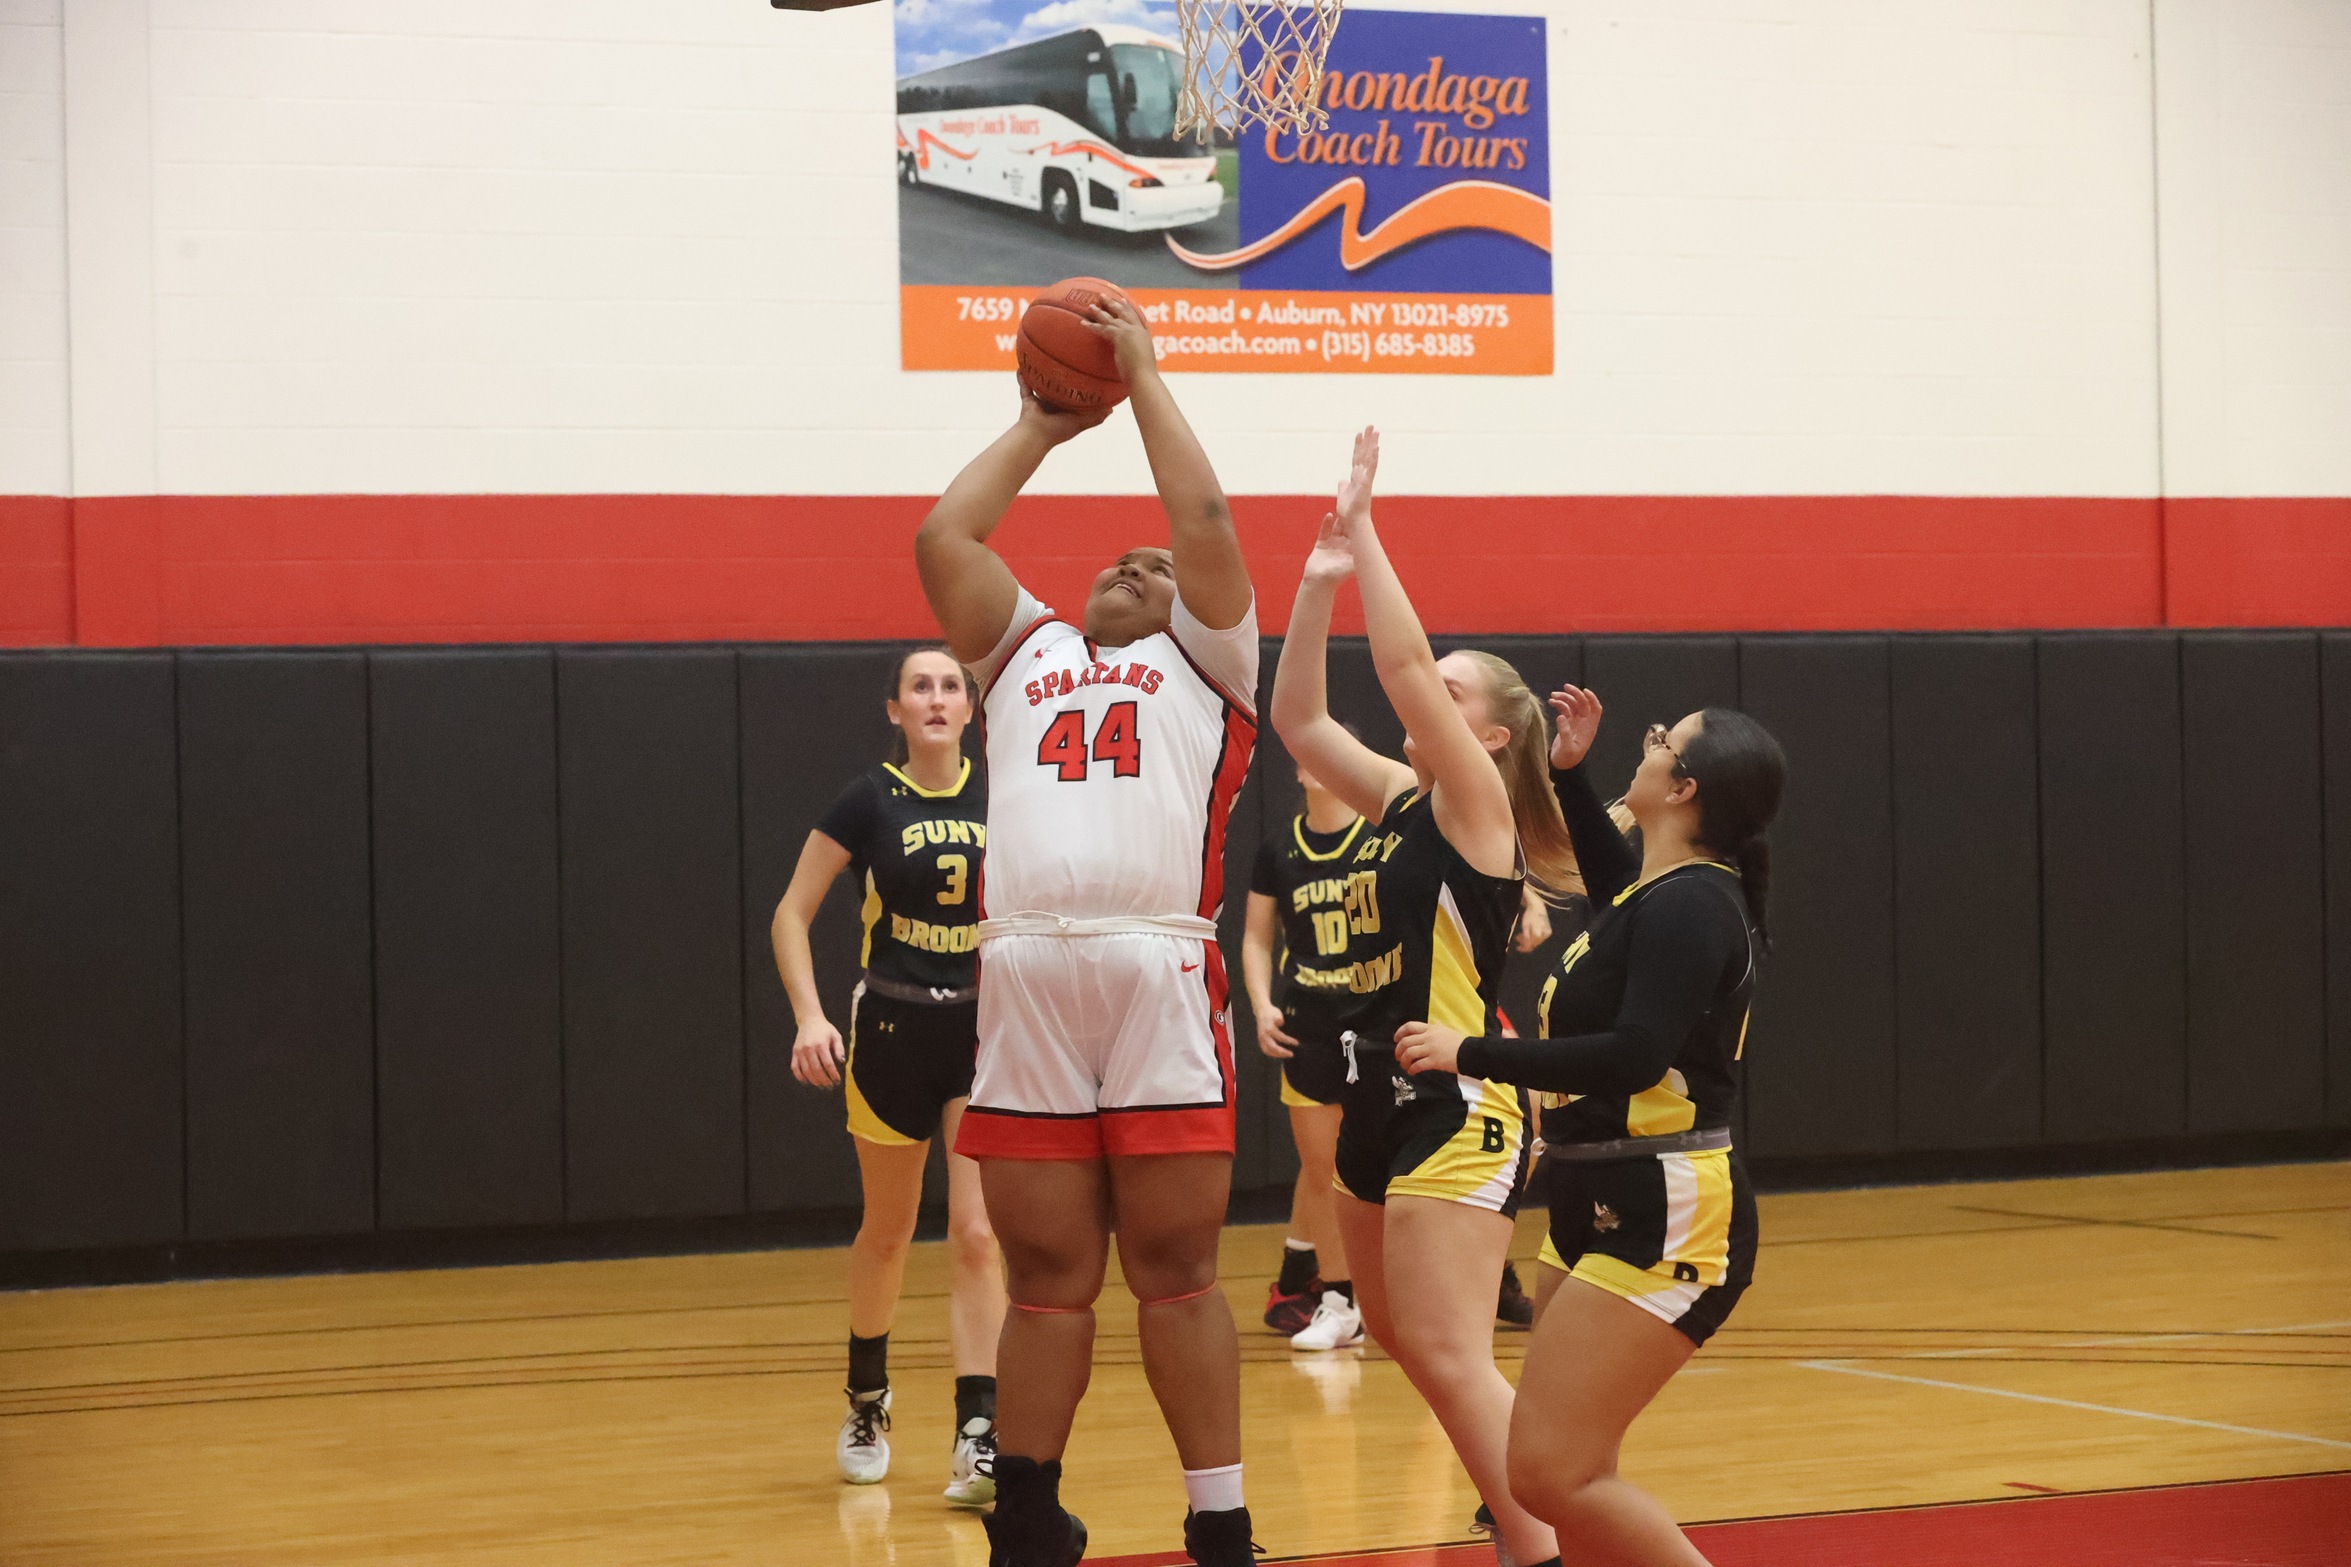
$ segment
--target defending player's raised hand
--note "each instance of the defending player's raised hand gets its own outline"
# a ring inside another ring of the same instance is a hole
[[[1255,1014],[1256,1028],[1259,1048],[1266,1056],[1279,1060],[1291,1059],[1298,1041],[1284,1031],[1285,1014],[1279,1007],[1269,1007]]]
[[[1373,485],[1377,470],[1380,450],[1380,437],[1375,427],[1368,426],[1355,437],[1349,475],[1338,488],[1336,508],[1339,518],[1350,527],[1370,520]]]
[[[1157,361],[1151,333],[1147,323],[1131,302],[1123,298],[1104,298],[1090,308],[1088,326],[1113,342],[1121,375],[1131,388],[1142,375],[1157,375]]]
[[[1414,1021],[1401,1024],[1395,1036],[1396,1058],[1399,1067],[1409,1074],[1438,1071],[1451,1072],[1456,1071],[1463,1035],[1454,1029],[1424,1021]]]
[[[1058,445],[1104,422],[1112,410],[1108,408],[1085,410],[1066,410],[1049,407],[1043,403],[1024,385],[1021,390],[1022,405],[1018,424],[1041,435],[1052,445]]]
[[[841,1067],[847,1056],[839,1030],[827,1021],[817,1021],[798,1028],[792,1054],[792,1072],[797,1079],[812,1087],[829,1089],[841,1083]]]
[[[1321,586],[1334,586],[1354,575],[1356,564],[1352,542],[1337,513],[1326,513],[1318,532],[1316,543],[1305,564],[1303,581]]]
[[[1598,698],[1587,690],[1567,684],[1554,693],[1548,700],[1557,721],[1550,759],[1555,770],[1567,771],[1581,764],[1594,741],[1604,710]]]

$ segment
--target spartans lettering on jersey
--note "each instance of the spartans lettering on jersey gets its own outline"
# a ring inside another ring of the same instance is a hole
[[[983,849],[986,845],[986,829],[984,825],[960,820],[932,819],[907,825],[901,832],[902,852],[911,857],[928,847],[949,844],[961,844]]]
[[[1054,670],[1026,684],[1023,689],[1030,707],[1086,687],[1101,685],[1119,685],[1137,688],[1145,695],[1156,694],[1164,678],[1160,671],[1140,662],[1121,665],[1099,661],[1074,674],[1068,670]]]
[[[890,917],[892,938],[922,951],[937,953],[966,953],[976,949],[977,928],[975,924],[937,924],[893,913]]]

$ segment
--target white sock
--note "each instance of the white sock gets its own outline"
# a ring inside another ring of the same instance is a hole
[[[1194,1512],[1227,1511],[1244,1507],[1242,1465],[1236,1463],[1228,1466],[1198,1470],[1184,1470],[1183,1477],[1189,1505]]]
[[[1285,1250],[1297,1252],[1311,1252],[1317,1249],[1312,1242],[1299,1240],[1295,1238],[1285,1238],[1284,1244]]]

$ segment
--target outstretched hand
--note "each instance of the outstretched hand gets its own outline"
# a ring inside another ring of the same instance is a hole
[[[1604,710],[1598,698],[1587,690],[1567,684],[1551,695],[1549,702],[1556,719],[1556,731],[1551,751],[1551,765],[1564,772],[1581,764],[1594,741]]]
[[[1024,382],[1020,392],[1022,403],[1018,424],[1037,430],[1051,445],[1058,445],[1104,422],[1112,411],[1107,408],[1084,410],[1063,410],[1044,404]]]
[[[1337,491],[1336,514],[1350,524],[1369,521],[1372,491],[1379,461],[1380,439],[1376,428],[1368,426],[1355,437],[1350,473]]]
[[[1316,543],[1305,564],[1304,580],[1312,584],[1335,586],[1353,576],[1356,566],[1353,544],[1345,525],[1336,513],[1327,513],[1320,526]]]
[[[1104,297],[1089,307],[1085,323],[1094,331],[1112,342],[1121,375],[1131,386],[1140,375],[1156,369],[1156,358],[1151,332],[1143,317],[1131,302],[1121,297]]]

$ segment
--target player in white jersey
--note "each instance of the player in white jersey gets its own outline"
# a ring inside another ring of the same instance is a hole
[[[1172,549],[1132,548],[1097,576],[1079,624],[1058,618],[1021,587],[986,541],[1047,452],[1105,416],[1050,411],[1026,397],[1017,423],[961,472],[922,525],[915,548],[925,591],[952,647],[985,681],[991,805],[982,897],[978,1064],[956,1151],[979,1160],[988,1212],[1003,1249],[1011,1304],[999,1351],[997,1506],[989,1522],[992,1567],[1068,1567],[1082,1556],[1085,1531],[1058,1503],[1061,1456],[1090,1371],[1094,1316],[1114,1227],[1125,1281],[1136,1297],[1144,1366],[1186,1473],[1185,1548],[1202,1567],[1244,1567],[1255,1560],[1240,1478],[1238,1341],[1215,1271],[1235,1140],[1226,973],[1216,940],[1226,820],[1254,749],[1257,630],[1250,581],[1215,473],[1155,367],[1149,329],[1123,300],[1095,310],[1094,328],[1113,340],[1170,530]]]

